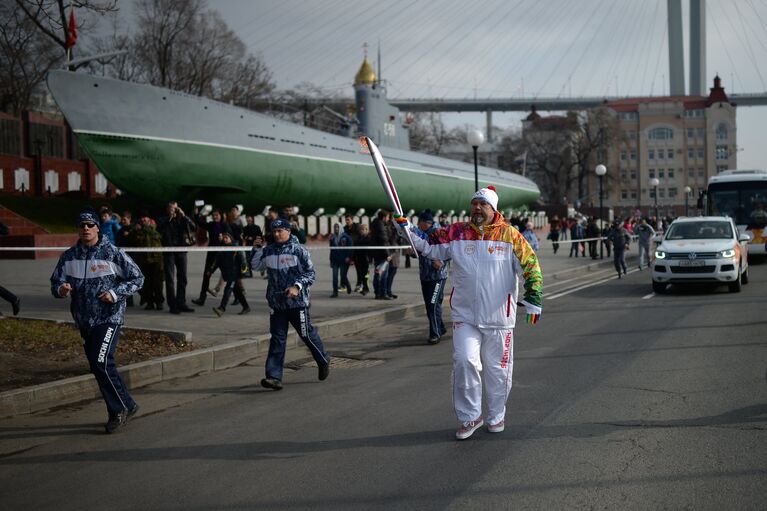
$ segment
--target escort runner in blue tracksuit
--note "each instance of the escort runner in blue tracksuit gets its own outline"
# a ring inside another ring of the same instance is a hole
[[[444,261],[429,258],[419,254],[419,274],[421,282],[422,293],[429,323],[429,344],[437,344],[447,331],[442,318],[442,305],[444,297],[444,287],[448,276],[449,266],[449,259]],[[414,232],[421,238],[426,239],[438,230],[434,226],[434,219],[431,211],[427,209],[418,215],[418,230]]]
[[[308,252],[291,233],[291,224],[287,221],[280,218],[271,223],[271,229],[275,242],[262,248],[263,239],[258,236],[254,241],[254,249],[251,260],[253,271],[268,271],[267,300],[271,310],[270,323],[271,338],[266,365],[266,377],[260,381],[263,387],[279,391],[282,387],[282,381],[288,325],[292,324],[310,351],[319,368],[319,380],[325,380],[329,373],[330,357],[326,352],[318,333],[310,321],[309,308],[310,304],[309,289],[315,279],[315,272]]]
[[[86,355],[108,409],[109,419],[105,427],[107,433],[112,433],[124,425],[138,410],[138,406],[132,399],[115,366],[114,354],[119,338],[120,328],[123,323],[127,297],[138,291],[143,285],[144,277],[136,264],[123,250],[114,246],[99,230],[99,221],[94,211],[88,209],[79,215],[77,223],[79,236],[78,243],[63,253],[51,277],[51,290],[54,297],[59,298],[71,296],[70,308],[74,321],[82,336]]]

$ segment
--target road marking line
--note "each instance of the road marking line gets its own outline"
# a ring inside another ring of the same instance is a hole
[[[649,299],[655,296],[655,294],[654,292],[642,297],[643,301],[645,299]]]
[[[609,278],[603,279],[587,284],[580,286],[555,294],[551,296],[543,296],[547,300],[552,300],[572,293],[581,290],[614,280],[616,280],[615,276]],[[640,270],[632,270],[627,273],[633,273]]]
[[[601,270],[587,273],[588,274],[573,278],[565,280],[556,280],[544,285],[552,286],[556,286],[565,284],[574,281],[587,279],[591,277],[595,277],[606,272],[615,271],[612,269],[604,269],[606,270]]]

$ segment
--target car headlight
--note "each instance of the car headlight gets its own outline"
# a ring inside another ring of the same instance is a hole
[[[731,258],[735,256],[735,250],[733,249],[729,249],[721,251],[720,251],[718,255],[721,258]]]
[[[658,259],[665,259],[666,257],[666,252],[662,250],[656,250],[655,253],[655,258]]]

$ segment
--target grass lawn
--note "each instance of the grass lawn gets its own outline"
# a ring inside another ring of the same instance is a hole
[[[44,383],[55,380],[89,373],[88,363],[83,350],[81,337],[74,325],[50,321],[5,317],[0,320],[0,392],[16,388]],[[116,360],[118,367],[129,364],[197,349],[197,345],[176,340],[159,333],[131,329],[121,333],[116,352]]]

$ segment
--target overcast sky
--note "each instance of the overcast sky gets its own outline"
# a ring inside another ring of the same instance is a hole
[[[351,97],[351,82],[363,59],[363,44],[368,43],[368,57],[378,69],[377,54],[380,43],[382,76],[387,81],[389,98],[450,98],[544,96],[660,95],[668,92],[668,66],[666,0],[321,0],[208,0],[210,8],[218,10],[233,30],[247,43],[253,53],[262,55],[280,88],[289,88],[301,82],[310,82]],[[727,92],[767,92],[767,0],[707,0],[707,87],[718,72]],[[767,146],[763,128],[767,107],[743,107],[738,109],[738,167],[767,167]],[[469,124],[484,127],[483,114],[452,114],[444,118],[450,125]],[[520,114],[494,114],[494,123],[503,127],[518,125]],[[685,52],[688,52],[688,0],[683,0]]]

